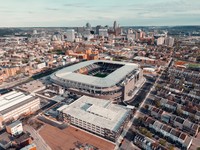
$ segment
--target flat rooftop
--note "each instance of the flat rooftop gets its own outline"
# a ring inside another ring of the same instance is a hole
[[[45,87],[45,86],[42,82],[38,80],[33,80],[35,81],[31,81],[27,83],[25,83],[17,87],[21,90],[24,91],[25,91],[30,93],[38,90],[39,89],[43,88],[41,87]]]
[[[10,134],[5,131],[7,130],[1,130],[0,133],[0,144],[3,145],[7,145],[7,144],[12,142],[10,141],[14,139]],[[1,150],[1,146],[0,148]]]
[[[13,122],[6,127],[8,127],[12,128],[20,124],[21,124],[23,123],[19,120],[18,120],[14,122]]]
[[[51,75],[51,77],[54,81],[55,80],[59,81],[58,77],[59,78],[70,81],[72,81],[89,85],[91,85],[99,87],[107,87],[114,86],[122,80],[130,73],[135,71],[135,74],[138,70],[139,72],[139,67],[137,64],[122,62],[113,61],[101,60],[90,60],[92,61],[87,61],[83,62],[67,67],[56,72]],[[95,76],[93,76],[77,73],[75,71],[84,67],[86,67],[90,65],[96,63],[100,63],[98,62],[106,63],[123,65],[123,66],[117,69],[105,77],[104,78],[100,78]],[[62,80],[61,82],[63,82]]]
[[[62,106],[59,110],[66,114],[68,114],[74,117],[90,123],[100,127],[102,128],[106,128],[112,131],[117,131],[127,117],[131,111],[131,110],[123,106],[118,105],[114,104],[113,105],[111,101],[95,98],[86,96],[83,96],[71,104],[70,105]]]
[[[19,150],[29,150],[36,147],[37,146],[33,143],[31,144],[26,146]]]
[[[155,61],[155,59],[153,59],[146,57],[141,56],[137,56],[133,58],[135,59],[133,60],[144,60]]]
[[[22,92],[14,91],[12,91],[10,92],[0,96],[0,114],[3,114],[8,111],[5,111],[12,107],[14,109],[15,106],[16,108],[19,107],[18,104],[22,104],[23,102],[23,104],[30,101],[31,100],[35,99],[35,97],[31,95],[26,95]]]

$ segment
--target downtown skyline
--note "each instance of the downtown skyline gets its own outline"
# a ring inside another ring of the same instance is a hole
[[[166,1],[162,0],[147,1],[143,0],[101,0],[94,0],[90,1],[86,0],[57,0],[56,2],[52,0],[33,0],[35,1],[27,0],[10,0],[6,1],[0,0],[0,18],[1,22],[0,27],[54,27],[77,26],[84,26],[86,22],[90,22],[92,26],[100,25],[112,25],[115,19],[122,26],[156,26],[195,25],[200,25],[200,0],[170,0]]]

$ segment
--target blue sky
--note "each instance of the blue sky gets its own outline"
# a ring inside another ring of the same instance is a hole
[[[0,0],[0,27],[21,27],[52,26],[84,26],[86,22],[90,22],[93,27],[99,24],[104,25],[112,25],[115,19],[120,25],[134,25],[132,26],[144,25],[200,25],[200,0]]]

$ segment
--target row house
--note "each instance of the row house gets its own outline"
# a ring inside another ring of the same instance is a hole
[[[183,122],[183,126],[182,129],[186,131],[192,135],[192,136],[196,136],[198,134],[199,126],[198,124],[193,123],[188,120],[186,120]]]
[[[161,106],[163,106],[173,111],[177,111],[176,110],[178,106],[177,103],[174,102],[169,100],[165,99],[162,98],[160,102],[161,104]]]
[[[154,107],[152,107],[150,111],[152,117],[153,116],[156,118],[160,118],[162,113],[164,112],[158,108]]]
[[[170,122],[172,122],[174,126],[179,128],[182,129],[183,125],[184,119],[180,117],[176,117]]]
[[[183,114],[188,116],[193,115],[195,115],[197,111],[188,106],[181,106],[181,109]]]
[[[163,112],[161,115],[161,121],[166,122],[164,123],[169,123],[171,119],[171,114],[168,113],[164,111]]]
[[[146,137],[139,133],[134,132],[133,135],[133,143],[139,147],[144,149],[147,150],[158,150],[156,149],[163,150],[167,150],[166,148],[161,145],[158,144],[153,140],[147,137]]]
[[[191,145],[193,138],[188,136],[188,135],[178,130],[164,124],[149,117],[145,118],[145,120],[146,125],[144,124],[150,128],[154,129],[155,131],[161,133],[162,135],[171,139],[175,142],[179,142],[185,149],[189,149],[189,148]]]
[[[170,121],[171,115],[168,113],[158,108],[154,107],[153,106],[150,110],[151,117],[152,116],[158,119],[159,119],[164,122],[167,123],[171,122]]]
[[[190,121],[186,119],[176,116],[176,118],[175,116],[172,120],[171,118],[171,123],[176,127],[177,127],[182,130],[186,131],[188,133],[193,136],[196,136],[198,134],[199,126],[198,124],[193,123]]]

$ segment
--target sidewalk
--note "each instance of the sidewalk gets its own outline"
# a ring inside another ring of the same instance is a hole
[[[116,143],[115,150],[119,150],[119,145],[122,141],[124,137],[125,136],[132,125],[132,123],[137,115],[137,113],[135,113],[135,116],[130,120],[125,128],[122,133],[119,137]],[[142,78],[144,79],[142,80],[138,83],[136,84],[137,88],[134,92],[133,96],[132,97],[136,96],[135,95],[140,89],[144,84],[146,82],[146,78]],[[128,101],[130,101],[129,99]],[[124,102],[126,102],[125,100]]]
[[[125,126],[125,130],[124,128],[123,131],[121,135],[119,137],[116,143],[115,150],[119,150],[119,144],[120,144],[124,137],[125,136],[132,125],[133,119],[134,121],[134,116],[128,123],[126,127]]]
[[[24,126],[24,130],[29,132],[33,138],[34,140],[33,141],[36,145],[38,150],[52,150],[49,146],[39,134],[35,129],[30,126],[26,125]]]

